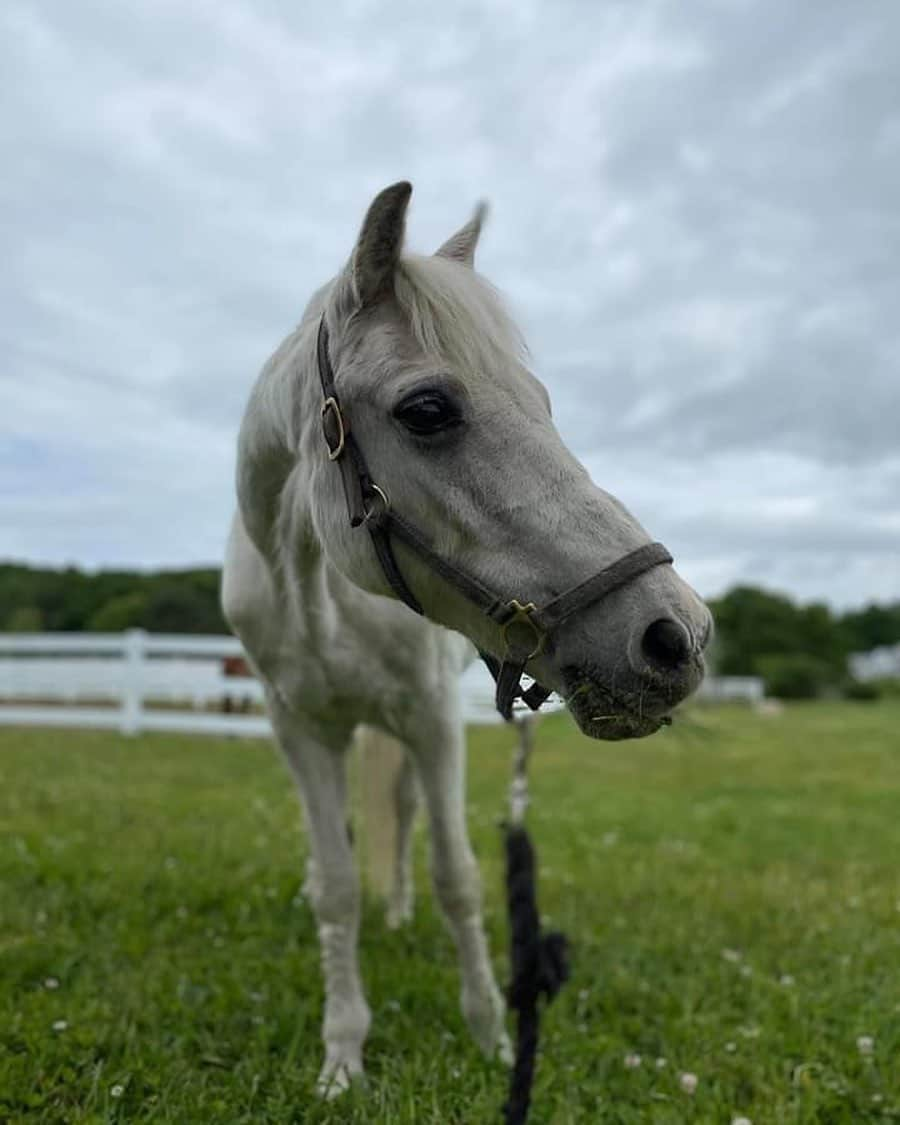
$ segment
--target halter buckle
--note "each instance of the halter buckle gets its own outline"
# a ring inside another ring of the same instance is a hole
[[[513,598],[504,608],[509,614],[501,625],[501,631],[508,655],[513,655],[515,638],[510,631],[517,628],[521,631],[523,627],[531,631],[531,638],[515,649],[516,659],[526,662],[539,654],[543,648],[545,637],[544,631],[531,615],[536,612],[537,607],[531,602],[524,604]],[[534,647],[523,657],[522,652],[530,644]],[[523,640],[520,634],[519,641]]]
[[[324,401],[321,408],[322,427],[328,453],[329,461],[335,461],[340,457],[344,450],[346,442],[346,434],[344,422],[339,404],[334,396],[329,396]],[[333,445],[329,433],[328,421],[329,414],[333,417],[337,430],[337,440]]]

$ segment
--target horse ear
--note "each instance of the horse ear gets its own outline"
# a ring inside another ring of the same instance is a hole
[[[453,235],[436,251],[436,255],[456,260],[470,267],[474,267],[474,256],[484,220],[487,213],[487,205],[483,201],[478,203],[472,219]]]
[[[350,263],[349,271],[357,306],[364,307],[372,305],[392,291],[394,274],[400,255],[404,236],[406,211],[412,190],[410,182],[402,181],[381,191],[372,202],[365,217]]]

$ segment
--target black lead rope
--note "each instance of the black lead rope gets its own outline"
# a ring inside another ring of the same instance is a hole
[[[537,861],[534,848],[523,822],[528,800],[527,763],[532,747],[532,717],[514,720],[520,739],[510,791],[510,819],[504,826],[506,861],[506,892],[510,934],[511,978],[507,993],[508,1004],[517,1014],[516,1050],[507,1099],[503,1107],[504,1125],[525,1125],[529,1112],[539,1038],[541,997],[549,1004],[569,977],[568,940],[560,931],[542,933],[537,902]]]

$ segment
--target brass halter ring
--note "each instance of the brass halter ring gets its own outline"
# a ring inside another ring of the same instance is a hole
[[[505,607],[510,614],[501,626],[501,630],[505,646],[508,654],[513,655],[513,648],[509,631],[513,628],[523,626],[531,630],[533,647],[526,657],[517,653],[515,658],[526,661],[530,660],[541,652],[545,643],[546,635],[544,631],[532,616],[537,607],[531,602],[524,604],[513,598]]]

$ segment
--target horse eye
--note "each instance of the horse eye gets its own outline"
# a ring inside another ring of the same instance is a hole
[[[427,435],[439,432],[459,424],[463,420],[457,405],[440,392],[426,391],[414,395],[400,403],[394,411],[394,416],[411,432],[418,435]]]

